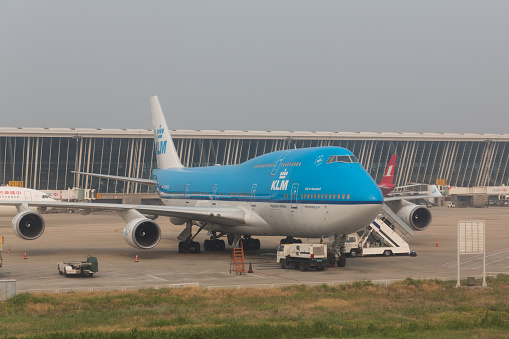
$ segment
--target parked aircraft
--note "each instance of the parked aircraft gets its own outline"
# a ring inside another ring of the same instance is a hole
[[[395,165],[397,154],[391,155],[391,157],[382,179],[378,185],[381,190],[384,197],[384,203],[393,211],[397,211],[398,216],[415,231],[422,231],[428,228],[431,223],[432,216],[427,207],[421,205],[410,203],[409,200],[417,200],[422,199],[429,203],[433,199],[443,196],[435,185],[427,185],[429,189],[425,192],[408,191],[406,192],[396,192],[393,190],[417,186],[423,184],[413,184],[395,187],[394,182]]]
[[[56,201],[44,192],[28,188],[7,186],[0,186],[0,216],[6,216],[10,217],[15,216],[13,220],[13,224],[19,224],[22,218],[24,226],[21,228],[17,227],[13,227],[14,233],[19,237],[30,240],[38,238],[44,232],[45,226],[44,220],[39,213],[45,212],[48,208],[44,206],[35,206],[28,207],[28,203],[34,202],[51,203]]]
[[[51,202],[55,201],[46,193],[38,190],[27,188],[22,187],[4,186],[0,186],[0,202]],[[14,204],[9,205],[0,205],[0,216],[11,216],[16,215],[19,211]],[[43,207],[39,208],[40,213],[45,211]],[[34,206],[33,211],[38,210]]]
[[[345,256],[341,251],[341,243],[345,241],[347,235],[365,227],[380,213],[384,199],[377,185],[351,152],[342,147],[323,147],[277,151],[257,157],[237,165],[186,168],[181,164],[160,106],[157,96],[150,99],[154,132],[155,148],[158,169],[153,171],[151,179],[143,179],[88,173],[74,172],[78,175],[92,175],[102,178],[130,181],[155,186],[162,200],[166,206],[59,202],[11,202],[21,211],[13,221],[14,232],[23,239],[34,239],[40,236],[44,230],[44,220],[37,212],[29,211],[28,206],[78,208],[85,212],[92,209],[117,211],[126,223],[123,234],[126,242],[135,248],[150,249],[157,245],[161,237],[160,226],[153,220],[158,216],[169,216],[173,224],[186,224],[185,230],[179,235],[179,252],[200,253],[200,244],[193,240],[201,230],[208,231],[211,237],[204,242],[204,250],[224,250],[225,242],[221,238],[226,236],[230,245],[241,241],[247,249],[260,249],[260,242],[251,236],[276,235],[287,237],[282,242],[294,242],[296,237],[314,238],[333,237],[332,249],[339,266],[345,266]],[[399,208],[406,214],[404,218],[412,220],[412,210],[403,204]],[[30,236],[24,233],[30,228]],[[193,226],[198,229],[193,233]],[[39,231],[34,235],[34,228]]]

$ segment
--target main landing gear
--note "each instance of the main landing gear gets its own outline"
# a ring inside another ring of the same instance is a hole
[[[258,239],[254,239],[248,236],[244,238],[239,240],[239,247],[241,242],[242,244],[243,249],[248,251],[251,250],[259,250],[261,245],[260,244],[260,240]]]
[[[196,254],[200,253],[200,244],[199,242],[189,241],[183,241],[179,242],[178,252],[181,253],[187,253]]]
[[[335,239],[333,244],[328,250],[328,262],[330,266],[344,267],[346,264],[346,256],[344,252],[344,244],[346,240],[346,235],[335,235],[334,238]]]
[[[186,222],[186,227],[178,237],[181,241],[179,242],[178,251],[180,253],[187,253],[196,254],[200,253],[200,243],[193,241],[194,239],[200,232],[205,226],[207,224],[202,224],[194,236],[192,234],[192,228],[193,224],[191,220]]]
[[[216,232],[212,232],[210,239],[204,241],[204,250],[207,251],[225,251],[225,241],[223,240],[218,239],[221,235],[221,234],[217,237]]]
[[[226,235],[229,245],[237,244],[237,246],[243,246],[244,250],[260,250],[260,240],[251,238],[250,236],[245,236],[242,239],[240,234],[230,234],[211,232],[210,239],[205,240],[203,245],[204,251],[225,251],[225,241],[220,238]],[[186,227],[178,237],[179,241],[178,253],[200,253],[200,243],[194,241],[194,239],[204,228],[208,224],[204,223],[200,223],[196,226],[200,227],[194,235],[192,233],[193,222],[190,220],[186,222]]]

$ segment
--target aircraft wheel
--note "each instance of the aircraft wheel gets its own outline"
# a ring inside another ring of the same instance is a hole
[[[184,241],[180,242],[179,243],[179,253],[191,253],[192,247],[191,249],[191,244],[188,243]]]
[[[192,242],[190,246],[190,253],[199,254],[200,252],[200,243],[198,242]]]
[[[207,251],[214,251],[214,246],[212,246],[212,240],[208,240],[208,239],[204,241],[204,250]]]
[[[214,244],[214,250],[217,251],[225,251],[225,244],[224,240],[216,240]]]
[[[337,266],[340,267],[344,267],[346,264],[346,257],[344,253],[341,253],[341,255],[338,261],[337,262]]]

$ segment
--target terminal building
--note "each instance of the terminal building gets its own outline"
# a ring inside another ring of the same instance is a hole
[[[183,165],[189,167],[238,164],[257,156],[279,150],[323,146],[338,146],[346,148],[353,152],[375,181],[380,182],[391,154],[397,154],[395,184],[399,186],[410,183],[441,184],[467,188],[478,187],[500,187],[509,185],[509,134],[406,133],[335,132],[261,131],[208,130],[172,130],[172,136]],[[93,190],[104,200],[121,200],[133,202],[157,198],[153,187],[113,180],[95,178],[71,173],[75,171],[89,172],[131,177],[150,178],[151,171],[156,165],[152,130],[144,129],[23,128],[0,128],[0,185],[13,181],[22,182],[23,186],[46,191],[66,190],[73,188]]]

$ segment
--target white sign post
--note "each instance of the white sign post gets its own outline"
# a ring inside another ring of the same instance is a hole
[[[483,254],[483,275],[482,286],[486,288],[485,271],[486,266],[485,261],[486,256],[485,249],[485,220],[480,221],[458,221],[458,240],[457,263],[457,283],[456,287],[460,287],[460,254]]]

